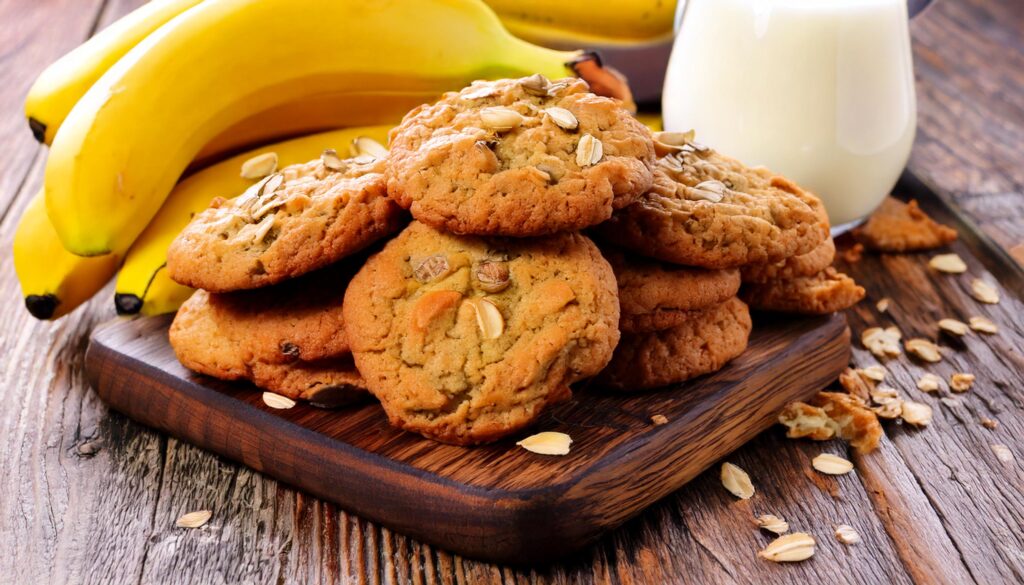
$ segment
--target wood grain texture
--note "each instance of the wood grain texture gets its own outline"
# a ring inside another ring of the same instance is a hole
[[[806,457],[836,445],[786,441],[776,428],[760,436],[729,458],[751,472],[762,496],[770,489],[760,484],[786,487],[759,504],[801,526],[812,526],[825,550],[805,564],[777,566],[754,556],[768,536],[755,532],[733,502],[722,496],[715,472],[705,474],[573,558],[554,565],[522,569],[470,561],[394,533],[208,453],[150,431],[108,410],[84,384],[82,354],[92,324],[112,318],[109,291],[55,325],[36,322],[25,314],[11,269],[10,244],[15,219],[37,188],[43,153],[25,127],[20,102],[32,78],[46,62],[82,40],[94,21],[109,21],[141,0],[107,0],[101,14],[101,0],[0,0],[0,125],[5,165],[0,165],[0,321],[0,466],[0,542],[7,544],[0,558],[0,582],[61,583],[340,583],[493,584],[879,582],[1007,583],[1021,557],[1016,531],[1002,538],[1009,522],[1021,522],[1010,491],[1020,492],[1020,449],[1015,466],[1001,467],[991,457],[986,438],[1007,442],[1010,432],[1020,437],[1022,380],[1000,369],[1008,385],[979,387],[953,408],[939,402],[934,425],[921,432],[890,425],[881,452],[856,460],[858,482],[842,482],[838,500],[806,475]],[[1024,16],[1017,0],[939,0],[912,24],[919,105],[918,135],[909,168],[1002,249],[969,245],[971,266],[985,266],[988,257],[1005,249],[1024,259],[1024,173],[1021,57]],[[877,272],[867,276],[872,301],[886,295],[911,308],[917,294],[929,300],[935,312],[974,307],[962,287],[905,291],[902,275]],[[958,359],[986,371],[986,356],[1024,348],[1021,337],[1010,329],[1007,336],[972,338]],[[830,540],[825,521],[846,518],[865,536],[868,544],[845,548]],[[187,532],[172,525],[180,512],[206,508],[216,511],[207,529]],[[900,390],[917,398],[910,378],[921,370],[911,361],[898,376]],[[999,419],[999,429],[974,428],[980,415]],[[858,350],[853,361],[864,366],[874,359]],[[882,272],[895,265],[883,260],[872,267]],[[987,269],[1003,279],[998,264]]]
[[[765,316],[757,321],[748,350],[719,372],[658,392],[625,394],[578,388],[575,399],[549,410],[531,429],[565,432],[573,438],[572,452],[562,457],[537,456],[515,446],[515,437],[476,449],[444,445],[392,428],[376,402],[332,412],[303,404],[287,410],[270,409],[252,385],[222,382],[189,372],[179,363],[166,337],[170,317],[111,321],[95,331],[85,361],[91,384],[109,405],[136,420],[336,503],[355,513],[438,546],[476,558],[509,563],[543,563],[577,550],[673,491],[771,425],[786,402],[807,399],[836,377],[849,361],[849,335],[842,315],[799,319]],[[669,420],[658,427],[650,422],[656,413]]]

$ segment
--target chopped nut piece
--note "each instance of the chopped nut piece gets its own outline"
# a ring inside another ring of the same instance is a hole
[[[862,375],[859,370],[855,370],[852,368],[846,368],[838,377],[840,384],[849,394],[866,401],[870,398],[870,394],[874,387],[874,381]]]
[[[951,377],[949,385],[952,391],[960,393],[967,392],[972,386],[975,380],[975,375],[968,373],[954,373]]]
[[[498,339],[504,331],[505,323],[500,311],[493,303],[486,299],[482,298],[474,298],[466,300],[474,308],[477,323],[483,339],[488,340]]]
[[[985,417],[983,417],[980,422],[986,428],[991,430],[995,430],[999,424],[996,420]]]
[[[941,379],[937,375],[930,373],[924,373],[917,383],[917,388],[922,391],[927,392],[934,392],[939,391]]]
[[[777,516],[769,514],[765,514],[758,517],[756,521],[759,528],[781,535],[789,531],[789,526],[787,522],[781,518]]]
[[[942,356],[937,345],[926,339],[919,338],[915,338],[905,341],[904,346],[908,352],[925,361],[933,363],[938,362],[942,360]]]
[[[550,107],[544,110],[544,111],[551,120],[559,127],[565,130],[574,131],[578,128],[579,124],[578,120],[570,110],[559,107]]]
[[[858,374],[871,381],[880,382],[884,380],[887,374],[887,370],[884,366],[876,364],[857,370]]]
[[[834,532],[836,539],[841,543],[849,545],[856,544],[861,542],[861,538],[854,528],[845,524],[835,526]]]
[[[176,521],[176,526],[180,528],[188,528],[190,529],[199,528],[206,524],[212,517],[212,511],[208,510],[203,510],[186,513],[179,517]]]
[[[902,404],[902,411],[901,416],[904,421],[913,425],[921,427],[928,426],[932,421],[933,413],[932,408],[928,405],[923,403],[912,401],[904,401]]]
[[[898,356],[902,353],[899,345],[899,341],[902,337],[898,328],[891,326],[884,329],[877,327],[868,328],[861,333],[861,341],[865,348],[877,357],[881,358]]]
[[[969,332],[969,328],[967,324],[955,319],[949,318],[945,318],[938,321],[938,325],[941,330],[955,336],[961,336],[965,335]]]
[[[974,330],[985,333],[994,334],[998,333],[998,328],[996,324],[988,318],[981,316],[974,316],[969,319],[970,328]]]
[[[497,106],[483,109],[480,112],[481,123],[484,128],[490,130],[497,132],[507,132],[521,125],[525,118],[519,113],[513,109]]]
[[[515,444],[535,454],[548,455],[565,455],[569,453],[572,440],[570,436],[564,433],[551,431],[534,434],[519,441]]]
[[[798,532],[781,536],[772,541],[767,547],[758,553],[759,557],[775,562],[792,562],[801,561],[809,558],[814,555],[816,542],[813,537],[806,533]]]
[[[848,473],[854,469],[853,463],[841,457],[832,454],[822,453],[815,457],[812,461],[812,467],[818,471],[830,475],[843,475]]]
[[[808,437],[814,440],[826,440],[832,438],[835,434],[834,424],[823,409],[800,402],[792,402],[785,407],[779,416],[779,423],[787,427],[787,438],[799,438]]]
[[[438,254],[425,258],[417,264],[413,271],[413,275],[416,280],[422,283],[428,283],[443,275],[446,275],[450,269],[450,266],[446,256],[442,254]]]
[[[992,444],[991,448],[999,461],[1006,463],[1012,462],[1014,459],[1014,454],[1005,444]]]
[[[273,173],[277,170],[278,160],[278,156],[276,152],[267,152],[251,158],[243,162],[240,175],[242,179],[254,180],[261,179]]]
[[[295,407],[297,402],[287,397],[271,392],[264,392],[262,395],[263,402],[269,407],[276,409],[289,409]]]
[[[663,415],[658,414],[651,416],[651,423],[656,426],[660,426],[668,423],[668,419]]]
[[[755,491],[749,476],[744,470],[733,464],[726,462],[721,465],[720,479],[723,485],[728,491],[738,498],[746,500],[752,497]]]
[[[876,414],[867,408],[864,401],[858,398],[847,394],[832,392],[820,392],[811,400],[811,404],[822,408],[831,420],[836,436],[849,442],[858,452],[863,453],[871,452],[877,447],[883,432],[881,425]]]
[[[429,291],[416,301],[410,312],[410,322],[409,326],[410,332],[419,338],[440,327],[450,326],[451,322],[454,318],[457,308],[462,300],[463,296],[459,291],[448,290]]]
[[[510,283],[510,277],[508,267],[504,262],[487,260],[480,263],[475,272],[475,276],[479,284],[481,289],[489,293],[497,293],[506,289]]]
[[[1000,300],[998,290],[990,284],[980,279],[973,279],[971,285],[971,293],[974,298],[980,302],[988,304],[998,304]]]
[[[890,306],[892,300],[887,297],[880,300],[876,303],[876,309],[881,313],[886,313]]]
[[[956,274],[965,272],[967,267],[963,260],[954,252],[949,254],[942,254],[932,257],[929,261],[928,265],[935,270],[946,273]]]

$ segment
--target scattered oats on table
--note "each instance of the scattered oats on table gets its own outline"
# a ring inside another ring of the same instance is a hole
[[[928,405],[920,402],[910,401],[904,401],[902,404],[901,416],[904,421],[915,426],[922,427],[928,426],[932,422],[933,414],[932,408]]]
[[[861,335],[861,339],[862,345],[877,357],[881,358],[898,356],[902,353],[899,342],[902,336],[900,330],[894,326],[884,328],[878,327],[872,327],[864,330]]]
[[[971,388],[975,380],[975,375],[968,373],[961,373],[960,372],[952,374],[949,384],[952,391],[961,393],[966,392]]]
[[[186,513],[179,517],[175,523],[177,527],[190,529],[199,528],[206,524],[212,518],[212,511],[208,510],[203,510]]]
[[[941,380],[938,376],[932,373],[924,373],[917,382],[917,388],[922,391],[927,392],[936,392],[940,389]]]
[[[823,453],[816,456],[812,461],[812,467],[818,471],[830,475],[844,475],[852,471],[854,467],[853,463],[841,457],[831,454]]]
[[[998,333],[998,328],[996,324],[988,318],[981,316],[974,316],[969,319],[969,323],[972,330],[990,334],[994,334]]]
[[[880,299],[876,304],[876,309],[881,313],[885,313],[890,309],[891,300],[887,297]]]
[[[929,340],[921,338],[915,338],[904,341],[904,346],[907,351],[922,360],[933,363],[938,362],[942,360],[942,355],[938,346]]]
[[[998,304],[1000,300],[998,290],[992,285],[980,279],[973,279],[971,283],[971,296],[980,302],[988,304]]]
[[[749,476],[743,469],[731,463],[722,463],[720,477],[722,484],[728,491],[738,498],[746,500],[752,497],[755,491]]]
[[[992,444],[991,449],[999,461],[1006,463],[1012,462],[1014,459],[1014,454],[1005,444]]]
[[[835,536],[838,541],[844,544],[851,545],[861,543],[861,538],[859,534],[852,526],[846,524],[842,524],[834,527],[834,532]]]
[[[569,453],[572,440],[570,436],[564,433],[556,432],[541,432],[525,438],[515,444],[526,450],[537,454],[546,455],[565,455]]]
[[[931,258],[928,263],[929,267],[940,272],[952,274],[957,274],[966,272],[967,266],[961,258],[955,253],[937,255]]]
[[[766,514],[758,517],[756,521],[759,528],[781,535],[789,531],[789,523],[776,515]]]
[[[938,326],[941,331],[957,336],[964,336],[969,332],[970,328],[967,324],[955,319],[949,318],[943,318],[938,321]]]
[[[778,537],[766,546],[763,550],[758,553],[759,557],[775,562],[796,562],[810,558],[815,552],[816,541],[808,533],[796,532]]]

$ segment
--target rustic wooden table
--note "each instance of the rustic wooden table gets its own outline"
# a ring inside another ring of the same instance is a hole
[[[955,250],[969,261],[972,275],[999,281],[1003,303],[981,306],[967,296],[969,278],[938,277],[923,268],[928,255],[869,257],[848,269],[869,286],[869,299],[848,314],[855,335],[867,325],[897,323],[907,334],[934,337],[937,317],[988,314],[1002,329],[997,336],[970,335],[965,342],[942,341],[948,358],[929,370],[946,377],[956,370],[978,373],[976,387],[967,394],[928,396],[915,390],[914,381],[926,367],[905,357],[888,363],[894,386],[935,408],[935,423],[920,432],[889,425],[880,451],[856,459],[857,472],[836,479],[809,472],[809,459],[823,450],[845,454],[844,445],[785,440],[780,429],[770,430],[729,458],[749,471],[759,491],[752,501],[736,501],[722,489],[711,471],[593,546],[558,565],[534,568],[496,566],[469,560],[412,541],[217,457],[149,430],[109,411],[83,381],[82,360],[89,332],[96,323],[114,316],[109,294],[101,294],[85,308],[56,323],[35,322],[23,308],[9,255],[15,222],[40,183],[46,151],[35,143],[21,115],[21,101],[37,71],[141,0],[0,0],[0,149],[4,156],[0,171],[0,385],[0,583],[142,582],[221,583],[494,583],[847,582],[1000,583],[1024,581],[1024,383],[1022,277],[1003,252],[1024,263],[1024,19],[1019,0],[941,0],[913,23],[919,100],[919,133],[909,169],[967,219]],[[753,516],[773,512],[819,537],[819,551],[813,559],[796,565],[774,565],[754,554],[770,539],[752,527]],[[187,531],[173,527],[182,512],[212,508],[213,520],[203,530]],[[833,524],[855,525],[864,542],[849,548],[831,538]],[[1018,459],[1003,463],[990,450],[993,443],[1006,444]],[[874,301],[893,297],[893,309],[881,315]],[[875,360],[858,347],[853,361],[865,366]],[[955,220],[935,199],[927,204],[948,221]],[[982,417],[1000,421],[996,429],[981,426]]]

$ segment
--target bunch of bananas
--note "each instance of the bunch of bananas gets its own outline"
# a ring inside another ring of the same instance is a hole
[[[545,49],[511,35],[482,0],[204,0],[154,0],[109,27],[46,69],[27,95],[26,114],[35,136],[50,146],[43,189],[23,214],[14,243],[16,268],[28,309],[40,319],[55,318],[67,313],[101,289],[120,266],[116,298],[121,312],[172,312],[189,293],[161,274],[167,244],[191,217],[215,196],[230,196],[246,188],[238,174],[240,156],[212,166],[178,183],[186,169],[197,169],[244,147],[334,128],[350,128],[347,132],[319,134],[291,142],[267,145],[258,151],[276,151],[283,164],[314,158],[326,146],[335,147],[361,133],[383,137],[385,128],[364,126],[396,123],[410,108],[477,79],[523,76],[539,72],[553,78],[571,75],[582,53]]]

